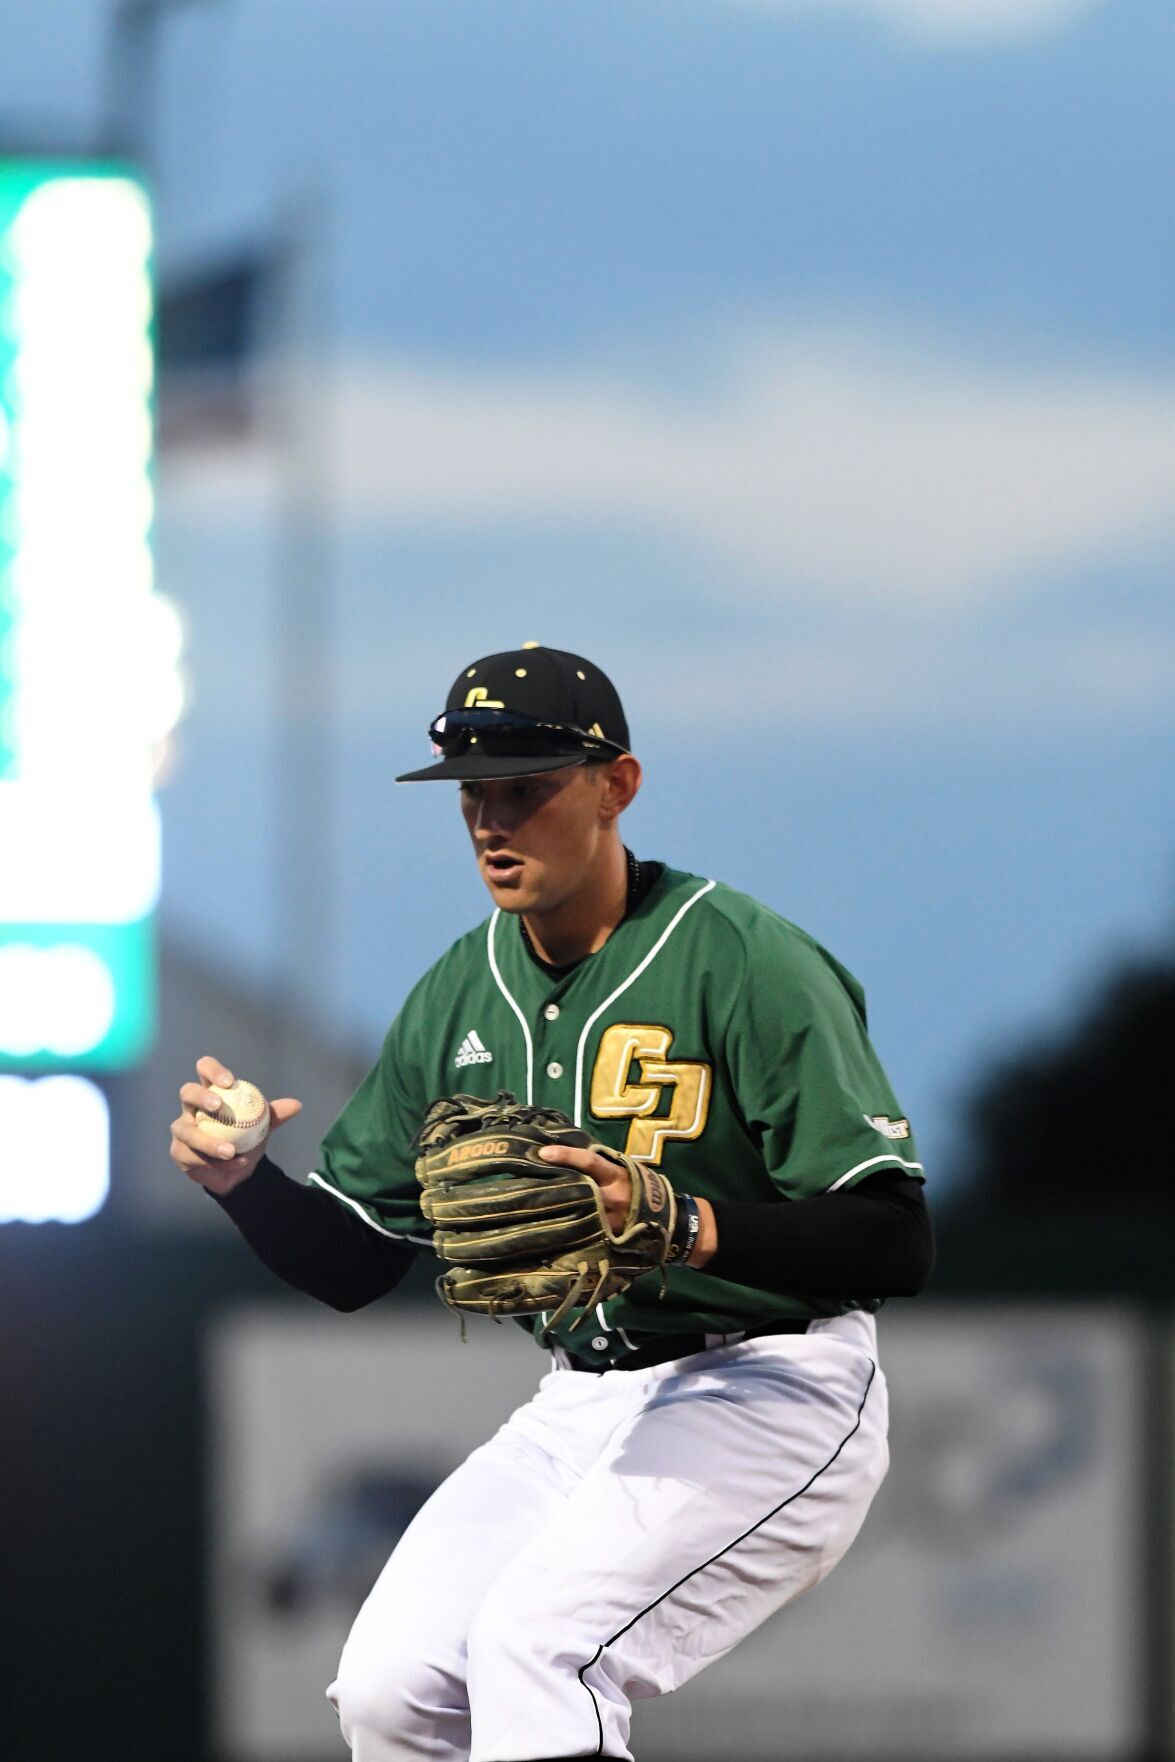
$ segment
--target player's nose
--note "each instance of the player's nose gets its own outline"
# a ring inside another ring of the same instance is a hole
[[[488,844],[507,835],[513,827],[509,802],[502,800],[493,800],[487,796],[480,799],[473,825],[474,835],[480,844]]]

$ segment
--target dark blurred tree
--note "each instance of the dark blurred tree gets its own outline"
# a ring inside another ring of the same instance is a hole
[[[1051,1042],[1002,1059],[983,1079],[965,1106],[971,1146],[964,1167],[968,1209],[1099,1210],[1105,1217],[1173,1212],[1175,1195],[1175,957],[1160,957],[1121,968],[1099,987],[1071,1027]]]

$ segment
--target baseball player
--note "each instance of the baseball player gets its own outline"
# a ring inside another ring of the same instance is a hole
[[[464,667],[430,730],[435,761],[398,781],[457,781],[462,815],[493,910],[420,979],[392,1024],[376,1064],[327,1133],[307,1185],[288,1180],[261,1148],[241,1157],[197,1127],[195,1112],[218,1105],[208,1086],[233,1080],[218,1058],[201,1058],[173,1129],[172,1158],[215,1197],[258,1254],[286,1281],[344,1311],[388,1293],[430,1242],[412,1144],[430,1102],[454,1092],[560,1109],[596,1142],[659,1172],[677,1198],[670,1263],[580,1316],[530,1318],[546,1364],[536,1393],[437,1490],[408,1529],[356,1619],[329,1693],[357,1762],[539,1762],[578,1757],[628,1758],[632,1702],[674,1690],[834,1567],[858,1531],[888,1465],[886,1386],[877,1355],[875,1313],[885,1297],[917,1293],[934,1255],[913,1136],[867,1038],[863,995],[854,977],[802,930],[719,881],[635,858],[620,840],[620,819],[642,781],[622,706],[608,678],[586,658],[532,644]],[[623,1163],[594,1149],[559,1143],[540,1154],[596,1181],[610,1222],[623,1220],[633,1182]],[[271,1105],[275,1126],[301,1105],[288,1097]]]

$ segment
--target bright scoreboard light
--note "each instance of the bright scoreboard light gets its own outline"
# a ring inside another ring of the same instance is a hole
[[[33,1079],[0,1074],[0,1122],[4,1137],[4,1153],[0,1160],[0,1223],[81,1223],[101,1210],[109,1191],[109,1118],[106,1100],[98,1086],[80,1076],[54,1075]]]
[[[161,748],[181,712],[180,627],[175,610],[154,589],[152,550],[153,305],[151,216],[144,189],[126,170],[106,165],[0,161],[0,1068],[15,1072],[125,1069],[143,1058],[152,1039],[154,1015],[153,917],[160,885],[160,835],[154,781]]]

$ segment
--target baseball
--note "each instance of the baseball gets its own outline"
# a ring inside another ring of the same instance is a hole
[[[211,1115],[201,1110],[196,1112],[196,1120],[201,1129],[211,1136],[230,1141],[240,1155],[254,1149],[266,1139],[270,1126],[269,1103],[256,1085],[238,1079],[229,1088],[207,1085],[222,1101],[217,1115]]]

